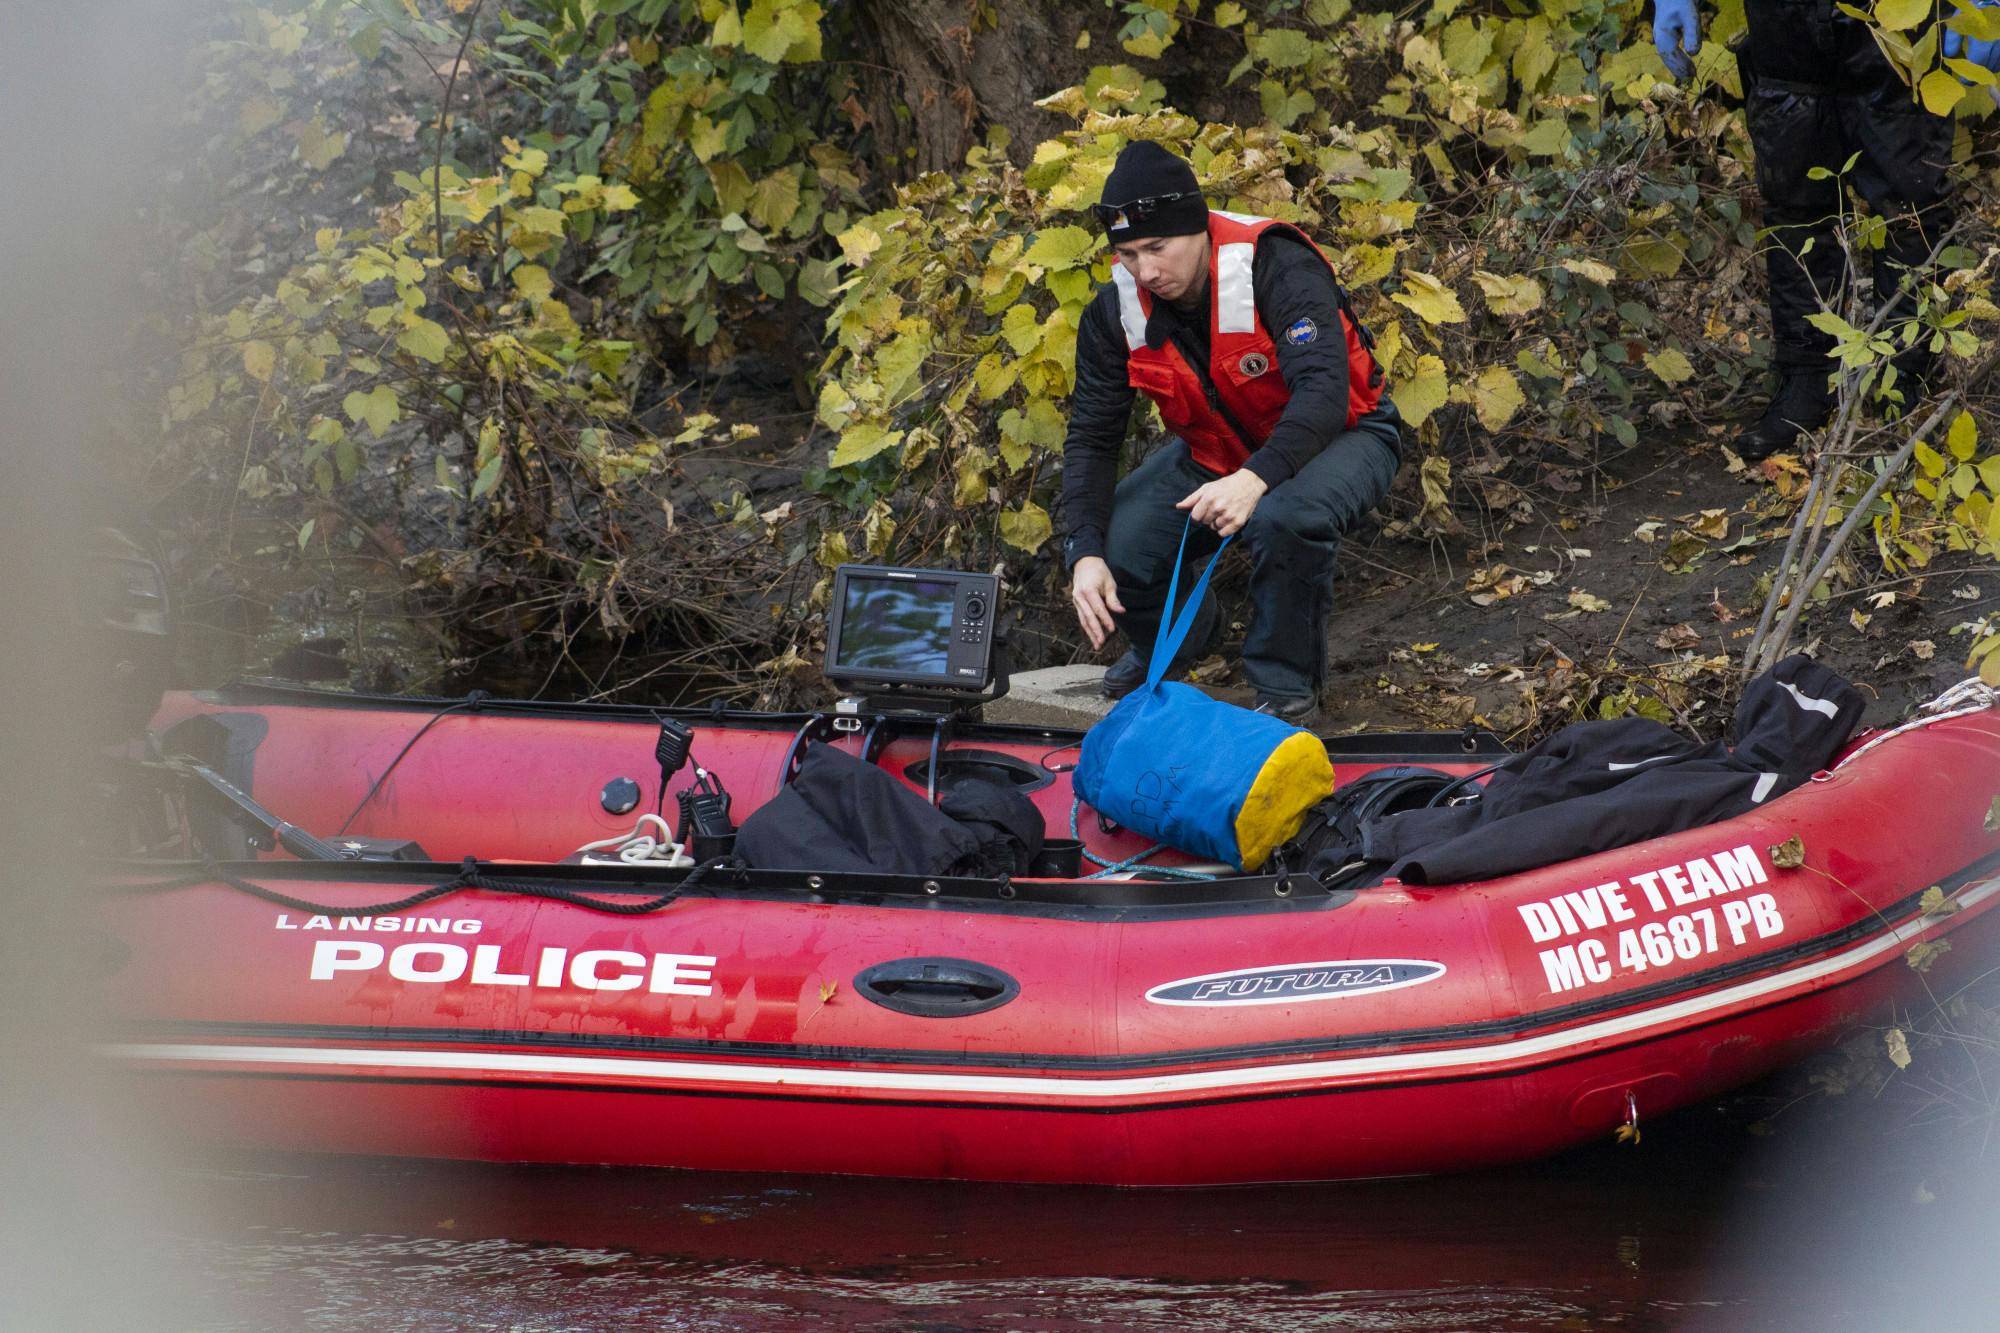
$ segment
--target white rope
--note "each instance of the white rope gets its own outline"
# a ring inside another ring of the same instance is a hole
[[[1836,769],[1844,766],[1892,737],[1950,719],[1978,714],[2000,705],[2000,694],[1976,676],[1948,688],[1933,699],[1919,706],[1920,716],[1872,737],[1835,764]]]
[[[587,843],[572,854],[581,857],[584,864],[597,864],[615,860],[627,864],[648,864],[671,868],[690,866],[695,862],[671,836],[672,831],[664,819],[654,813],[641,814],[633,832]],[[614,855],[607,857],[591,857],[590,852],[611,850]],[[658,836],[647,832],[648,824],[658,826]]]

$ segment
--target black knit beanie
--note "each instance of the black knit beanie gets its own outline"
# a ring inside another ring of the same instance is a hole
[[[1129,144],[1120,152],[1103,190],[1100,221],[1104,222],[1108,240],[1114,244],[1147,237],[1168,237],[1204,232],[1207,228],[1209,210],[1190,164],[1155,142],[1141,140]],[[1123,204],[1176,194],[1185,196],[1156,206],[1136,219],[1116,210]]]

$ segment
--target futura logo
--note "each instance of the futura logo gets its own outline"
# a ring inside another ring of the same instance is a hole
[[[1331,999],[1406,987],[1433,980],[1446,972],[1444,964],[1428,960],[1382,959],[1333,961],[1269,966],[1209,974],[1164,983],[1149,990],[1145,999],[1158,1004],[1188,1006],[1218,1006],[1275,1004]]]

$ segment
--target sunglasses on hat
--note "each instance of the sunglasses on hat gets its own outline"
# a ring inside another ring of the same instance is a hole
[[[1169,205],[1182,200],[1201,197],[1199,191],[1183,191],[1145,197],[1120,204],[1099,203],[1091,205],[1092,212],[1099,224],[1108,231],[1143,223]]]

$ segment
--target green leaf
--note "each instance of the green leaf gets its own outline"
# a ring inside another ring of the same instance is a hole
[[[497,453],[479,467],[470,494],[470,498],[477,499],[494,490],[499,480],[504,459],[502,455]]]
[[[443,361],[451,346],[450,335],[439,323],[418,315],[408,315],[406,319],[406,327],[398,337],[398,345],[411,354],[421,359],[435,364]]]
[[[750,205],[754,188],[745,169],[734,160],[710,161],[705,167],[718,201],[718,211],[725,215],[741,213]]]
[[[1048,513],[1035,503],[1028,501],[1017,511],[1002,512],[999,521],[1000,536],[1007,544],[1031,554],[1039,550],[1052,534],[1052,526]]]
[[[784,227],[798,212],[800,205],[801,168],[795,165],[763,177],[752,189],[748,203],[749,216],[766,232],[774,232]]]
[[[745,50],[771,63],[807,63],[821,58],[820,6],[807,0],[753,0],[741,20],[742,43]]]
[[[1250,37],[1246,41],[1247,48],[1254,57],[1270,68],[1279,69],[1293,69],[1303,67],[1314,58],[1315,48],[1309,36],[1303,32],[1291,29],[1270,29]]]
[[[347,394],[343,400],[343,409],[349,419],[359,424],[366,424],[377,439],[402,416],[400,399],[395,389],[387,385],[378,385],[366,393],[356,390]]]

